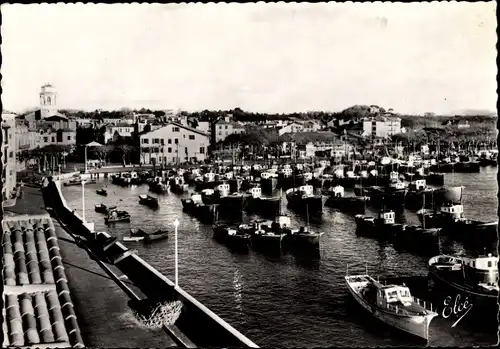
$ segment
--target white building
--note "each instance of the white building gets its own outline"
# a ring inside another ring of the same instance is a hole
[[[15,114],[7,113],[2,113],[2,119],[1,123],[2,129],[1,154],[2,166],[2,205],[5,207],[14,205],[16,202],[11,200],[15,192],[16,182],[16,153],[17,143],[15,135],[16,135],[16,125]]]
[[[206,159],[210,142],[209,134],[202,132],[198,130],[179,123],[172,122],[164,126],[140,136],[141,161],[146,164],[150,164],[154,161],[158,164],[165,164],[163,165],[183,163],[187,161],[202,161]]]
[[[363,136],[368,137],[388,138],[389,137],[396,134],[401,133],[401,119],[398,117],[376,117],[372,118],[363,120]]]
[[[58,94],[54,86],[50,84],[46,84],[41,87],[41,91],[39,95],[40,99],[40,105],[41,117],[44,118],[54,115],[57,111],[57,96]]]
[[[111,141],[115,141],[120,137],[132,137],[134,130],[134,126],[133,124],[123,123],[118,123],[113,125],[113,124],[106,126],[105,132],[104,135],[104,144],[106,144]]]
[[[293,133],[298,132],[303,130],[303,125],[295,122],[291,122],[293,123],[290,123],[285,126],[281,127],[278,131],[278,135],[281,136],[286,133]]]

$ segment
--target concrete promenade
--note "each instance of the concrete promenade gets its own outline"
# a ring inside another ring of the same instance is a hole
[[[88,347],[103,347],[107,348],[128,347],[155,347],[160,348],[176,346],[174,341],[161,329],[152,330],[142,327],[136,322],[129,309],[127,303],[129,299],[115,283],[111,281],[98,265],[90,259],[87,253],[79,247],[62,239],[72,240],[70,236],[53,220],[59,243],[61,255],[84,343]],[[40,189],[28,187],[24,187],[24,195],[18,199],[14,207],[4,208],[4,215],[23,214],[33,215],[46,213],[42,196]],[[141,293],[133,286],[127,285],[139,294]],[[119,271],[114,270],[119,275]]]

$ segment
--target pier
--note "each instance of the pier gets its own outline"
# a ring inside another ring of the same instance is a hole
[[[133,292],[126,293],[133,302],[145,301],[152,304],[159,302],[181,302],[182,310],[174,324],[165,327],[168,337],[174,341],[176,345],[186,347],[206,346],[223,347],[229,346],[242,347],[259,347],[219,317],[147,263],[134,252],[129,250],[122,243],[108,243],[110,236],[106,233],[94,232],[92,225],[84,221],[67,206],[60,190],[60,182],[47,182],[42,189],[43,197],[46,208],[50,211],[52,216],[62,227],[84,249],[88,251],[91,256],[108,274],[119,285],[118,279],[126,278],[144,298],[134,296]],[[109,273],[116,269],[115,276]],[[123,278],[117,277],[118,273],[122,274]],[[120,287],[124,290],[123,283]]]

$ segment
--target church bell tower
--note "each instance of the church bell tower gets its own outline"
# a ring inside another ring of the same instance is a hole
[[[40,98],[40,107],[41,113],[42,118],[49,117],[53,113],[57,111],[57,93],[54,87],[50,84],[46,84],[41,87]]]

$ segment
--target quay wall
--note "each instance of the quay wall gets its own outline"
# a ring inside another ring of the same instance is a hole
[[[126,258],[118,259],[114,265],[135,284],[150,301],[182,301],[182,312],[174,325],[197,346],[206,347],[249,347],[258,348],[258,346],[186,292],[179,287],[134,253]],[[84,224],[81,218],[66,204],[60,188],[60,182],[55,182],[45,179],[42,191],[46,208],[50,208],[51,214],[70,230],[72,234],[82,236],[97,243],[103,242],[105,238],[110,236],[106,233],[97,233],[93,231],[91,223]],[[106,251],[106,258],[115,259],[129,249],[122,244],[117,242]]]

